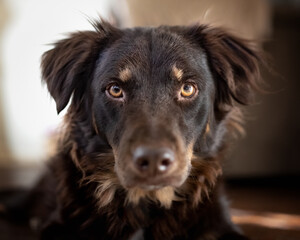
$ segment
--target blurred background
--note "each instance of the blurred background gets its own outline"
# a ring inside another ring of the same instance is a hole
[[[181,25],[201,23],[225,27],[234,33],[245,38],[257,41],[270,57],[269,63],[274,73],[262,69],[263,78],[272,93],[257,96],[257,103],[246,109],[246,137],[239,139],[228,156],[224,164],[229,193],[234,207],[245,210],[248,215],[248,210],[274,212],[293,215],[285,215],[278,218],[296,222],[287,235],[281,225],[276,225],[276,216],[262,215],[260,220],[270,223],[275,218],[275,223],[270,227],[267,223],[262,225],[270,228],[275,224],[277,228],[277,238],[265,231],[253,239],[299,239],[300,218],[294,215],[300,213],[300,159],[299,155],[300,141],[300,65],[300,0],[294,0],[129,0],[43,0],[0,0],[0,190],[31,186],[36,180],[45,161],[53,151],[52,139],[64,113],[57,116],[54,103],[40,80],[40,58],[43,52],[51,48],[50,44],[64,37],[67,32],[93,29],[87,19],[101,16],[120,27],[171,25]],[[244,212],[239,211],[236,221],[243,223]],[[245,231],[252,231],[248,224]],[[253,232],[259,233],[257,227]]]

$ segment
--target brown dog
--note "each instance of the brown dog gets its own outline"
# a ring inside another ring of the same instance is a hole
[[[65,39],[56,43],[54,48],[43,55],[42,62],[42,75],[50,93],[56,102],[58,113],[70,103],[57,153],[50,163],[50,170],[43,180],[42,194],[38,209],[39,228],[44,239],[201,239],[205,240],[218,239],[245,239],[231,222],[225,202],[220,191],[219,178],[221,174],[220,160],[228,138],[235,128],[239,128],[240,113],[235,103],[247,104],[251,97],[252,89],[256,87],[259,73],[258,65],[259,57],[249,44],[229,34],[221,29],[201,25],[189,27],[171,27],[118,29],[103,21],[95,23],[95,31],[77,32]]]

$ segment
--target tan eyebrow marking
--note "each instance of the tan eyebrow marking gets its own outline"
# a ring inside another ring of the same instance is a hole
[[[124,82],[128,81],[132,76],[132,73],[128,67],[127,67],[123,69],[119,72],[119,79]]]
[[[183,74],[183,70],[176,67],[176,65],[173,65],[172,70],[173,75],[177,78],[178,81],[181,81]]]

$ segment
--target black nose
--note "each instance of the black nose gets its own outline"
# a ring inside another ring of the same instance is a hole
[[[142,147],[138,147],[134,152],[133,157],[134,165],[135,167],[140,173],[153,176],[163,174],[167,172],[171,169],[174,164],[175,160],[173,151],[167,148],[160,148]]]

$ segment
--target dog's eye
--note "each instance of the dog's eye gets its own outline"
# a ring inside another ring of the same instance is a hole
[[[122,98],[123,96],[123,91],[121,87],[119,85],[115,84],[110,86],[109,86],[107,90],[107,91],[109,94],[111,96],[115,98]]]
[[[186,83],[182,85],[180,95],[185,98],[189,98],[195,95],[196,91],[196,89],[194,85],[190,83]]]

